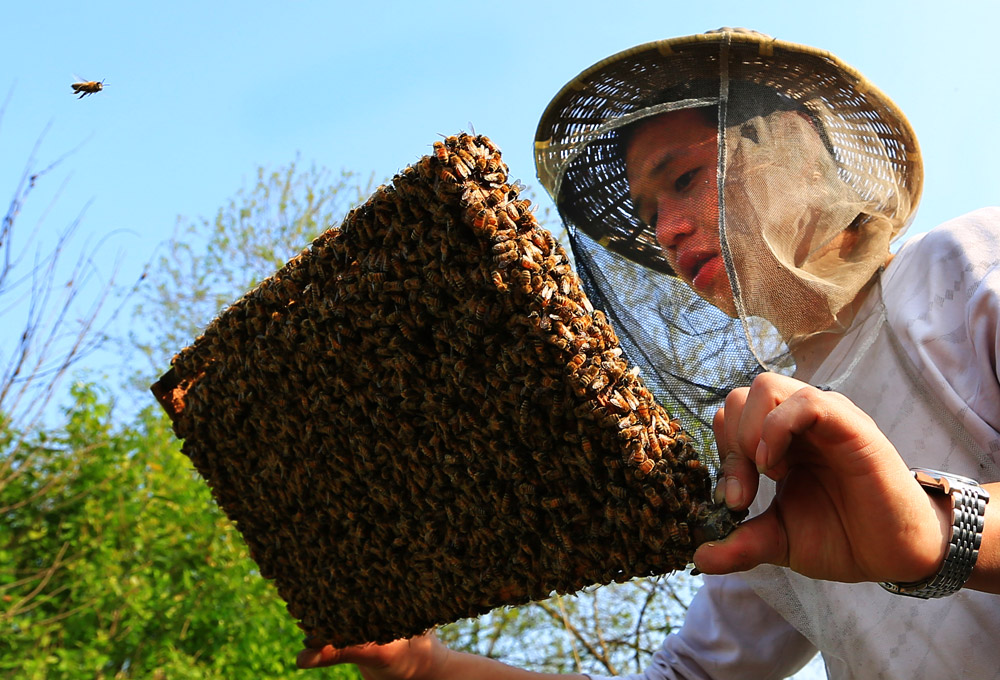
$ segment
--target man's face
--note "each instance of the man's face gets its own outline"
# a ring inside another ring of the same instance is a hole
[[[718,150],[716,127],[707,121],[702,111],[686,109],[656,116],[640,124],[631,137],[625,155],[630,194],[640,219],[653,228],[667,260],[677,275],[700,296],[731,316],[736,316],[732,291],[721,253],[718,222],[717,160]]]

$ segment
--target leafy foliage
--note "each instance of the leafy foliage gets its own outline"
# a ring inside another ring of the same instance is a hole
[[[115,426],[108,398],[92,386],[76,385],[62,432],[36,435],[2,463],[18,473],[0,492],[0,676],[42,678],[281,678],[291,674],[294,653],[301,647],[301,635],[272,586],[258,575],[239,535],[213,503],[207,487],[195,475],[163,417],[149,407],[133,425]],[[333,669],[327,677],[357,677],[351,668]]]

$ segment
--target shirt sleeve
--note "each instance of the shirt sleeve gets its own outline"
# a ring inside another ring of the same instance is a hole
[[[653,656],[650,666],[641,674],[625,676],[628,680],[714,680],[755,678],[759,680],[777,680],[793,674],[807,663],[816,653],[816,648],[772,608],[761,599],[739,575],[705,576],[702,587],[693,598],[680,631],[667,637],[662,647]],[[591,680],[612,680],[602,676],[590,675]]]

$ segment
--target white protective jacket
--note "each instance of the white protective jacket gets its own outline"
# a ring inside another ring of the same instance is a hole
[[[1000,478],[1000,207],[973,212],[906,241],[881,277],[881,298],[876,287],[852,327],[811,379],[845,394],[876,421],[909,465],[938,468],[989,483]],[[823,656],[830,679],[1000,678],[1000,596],[968,591],[930,602],[890,594],[874,583],[848,584],[812,580],[783,568],[766,565],[741,574],[708,577],[692,603],[681,631],[668,637],[644,674],[629,678],[652,680],[679,678],[782,678],[794,673],[819,650]],[[773,498],[774,484],[765,478],[751,513],[761,512]]]

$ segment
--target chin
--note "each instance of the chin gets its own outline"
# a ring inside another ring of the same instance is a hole
[[[689,284],[701,298],[724,313],[728,316],[734,319],[738,317],[733,295],[727,280],[722,284],[714,280],[711,285],[703,290],[695,288]]]

